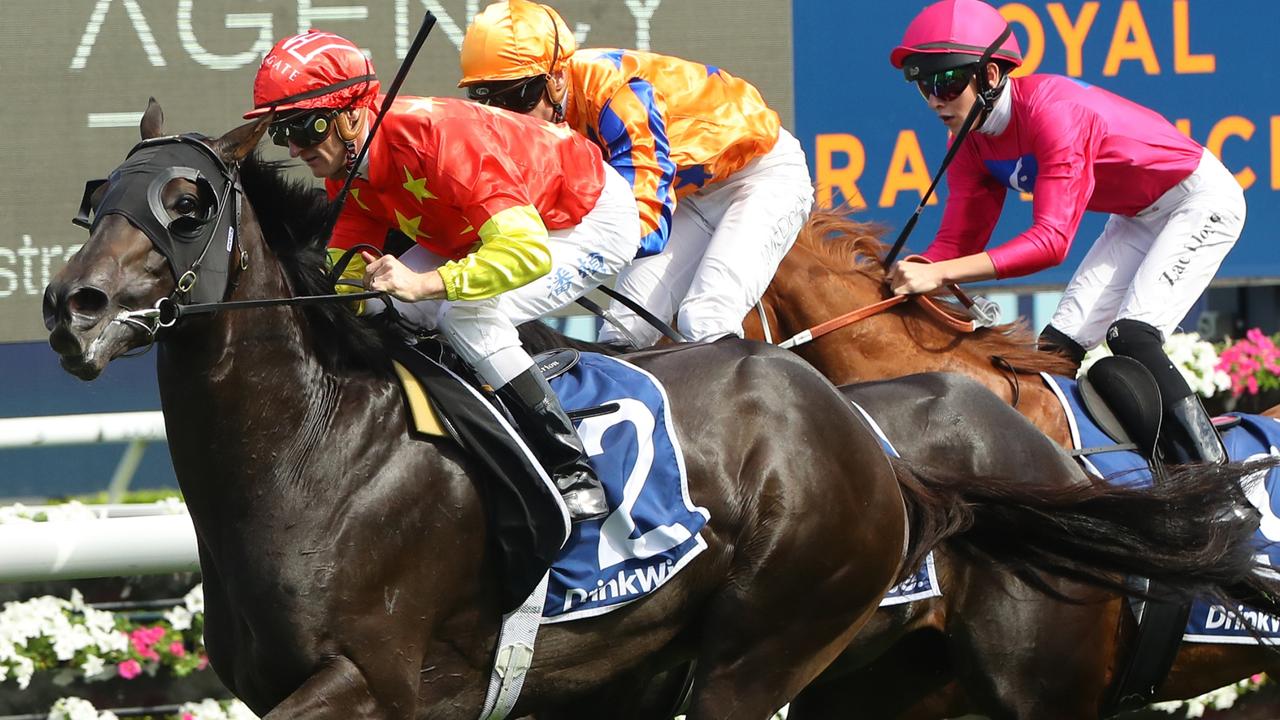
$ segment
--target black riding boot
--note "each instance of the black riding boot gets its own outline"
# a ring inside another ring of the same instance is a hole
[[[588,462],[582,442],[554,392],[536,366],[532,366],[496,391],[513,417],[530,448],[556,484],[567,507],[573,523],[604,516],[608,512],[603,487]]]
[[[1221,465],[1227,463],[1227,455],[1221,439],[1199,397],[1193,394],[1164,407],[1165,418],[1164,435],[1169,441],[1165,449],[1169,462],[1176,464],[1199,462]]]
[[[1109,348],[1116,354],[1130,357],[1142,363],[1152,374],[1161,392],[1163,411],[1163,422],[1160,442],[1165,461],[1171,464],[1198,462],[1217,464],[1226,463],[1227,457],[1222,442],[1199,398],[1164,353],[1159,331],[1148,324],[1137,320],[1121,319],[1112,324],[1107,335]]]
[[[1069,359],[1078,367],[1087,353],[1086,349],[1073,339],[1052,325],[1047,325],[1041,333],[1038,340],[1038,349],[1043,352],[1057,353]]]

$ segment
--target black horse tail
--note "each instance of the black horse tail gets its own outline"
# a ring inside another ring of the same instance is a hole
[[[903,573],[914,572],[930,549],[947,539],[948,548],[1009,569],[1030,586],[1069,602],[1043,580],[1042,573],[1080,581],[1123,594],[1135,594],[1124,582],[1125,575],[1151,578],[1178,599],[1198,597],[1245,600],[1269,612],[1280,611],[1280,581],[1256,560],[1258,513],[1231,486],[1260,480],[1267,470],[1280,464],[1280,457],[1219,466],[1191,465],[1176,468],[1158,488],[1130,488],[1097,481],[1067,487],[974,478],[936,467],[896,465],[913,532]]]

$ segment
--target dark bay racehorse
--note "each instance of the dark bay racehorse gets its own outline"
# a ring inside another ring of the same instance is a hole
[[[865,717],[943,718],[981,711],[995,717],[1042,718],[1094,718],[1133,635],[1133,618],[1118,598],[1088,606],[1068,606],[1027,589],[995,567],[970,564],[943,549],[938,558],[954,575],[946,597],[915,604],[915,622],[900,629],[918,630],[869,667],[845,677],[846,703],[871,704]],[[1015,323],[962,335],[935,320],[910,302],[800,345],[796,351],[839,385],[934,370],[964,373],[1000,395],[1061,444],[1069,443],[1069,430],[1057,399],[1035,374],[1040,371],[1074,376],[1075,367],[1061,357],[1035,351],[1035,338],[1025,327]],[[778,340],[885,298],[881,226],[850,220],[838,212],[818,212],[811,218],[762,300],[774,339]],[[1261,671],[1280,671],[1277,655],[1256,646],[1184,644],[1158,699],[1186,699]],[[922,436],[907,423],[889,436],[917,447],[900,448],[907,457],[945,457],[946,448],[930,447],[940,436]],[[743,321],[750,337],[762,337],[760,319],[754,311]],[[987,589],[1004,585],[1012,587],[1019,599],[1012,603],[1010,593]],[[892,424],[896,415],[886,406],[884,423]],[[882,692],[886,686],[901,687],[901,694]]]
[[[409,441],[404,406],[380,341],[339,306],[261,309],[190,317],[160,332],[157,365],[172,459],[196,528],[206,595],[206,642],[213,667],[235,693],[268,719],[477,717],[481,707],[498,626],[497,589],[481,503],[482,470],[449,441]],[[642,353],[632,359],[665,383],[684,449],[693,500],[711,511],[705,552],[653,597],[598,618],[543,627],[518,713],[572,702],[621,679],[697,659],[691,718],[763,718],[792,698],[846,647],[893,581],[942,538],[967,531],[965,546],[1012,564],[1111,583],[1111,573],[1136,572],[1159,578],[1187,593],[1215,592],[1251,577],[1250,520],[1234,520],[1209,531],[1178,514],[1195,519],[1233,509],[1206,478],[1189,476],[1160,494],[1068,483],[991,482],[940,468],[916,477],[901,463],[886,460],[869,429],[822,377],[792,355],[757,344],[734,341]],[[237,212],[225,249],[230,258],[225,299],[267,298],[328,291],[321,236],[324,201],[282,179],[276,167],[249,156],[270,121],[269,116],[213,140],[162,138],[160,109],[153,103],[143,118],[143,143],[97,197],[100,211],[89,240],[47,288],[44,309],[51,342],[69,373],[92,380],[112,359],[152,342],[146,318],[128,314],[174,294],[183,267],[170,268],[163,251],[180,242],[208,242],[211,252],[222,252],[222,212]],[[209,157],[243,185],[245,197],[181,168],[207,166]],[[1043,436],[1013,432],[1008,442],[1034,444]],[[162,214],[160,231],[142,212]]]

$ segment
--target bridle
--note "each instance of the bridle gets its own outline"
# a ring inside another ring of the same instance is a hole
[[[239,275],[231,276],[232,257],[239,261],[234,265],[240,273],[249,268],[249,255],[240,242],[243,196],[238,163],[227,164],[200,136],[188,134],[155,138],[141,142],[131,150],[125,162],[111,173],[111,179],[87,181],[80,210],[73,222],[92,231],[107,216],[118,213],[149,237],[154,248],[166,258],[175,282],[174,290],[150,308],[120,311],[110,322],[141,329],[148,338],[143,353],[156,343],[158,331],[172,327],[183,317],[220,311],[287,305],[308,305],[386,297],[384,293],[371,292],[233,301],[225,300],[236,287]],[[163,201],[163,191],[170,181],[181,178],[192,182],[201,193],[217,201],[202,217],[181,216],[171,219]],[[107,191],[95,213],[92,198],[106,184]],[[215,241],[225,236],[225,250],[215,249]]]
[[[235,285],[229,278],[232,253],[239,248],[239,269],[247,269],[248,256],[239,243],[242,194],[238,164],[227,165],[198,135],[188,134],[146,139],[133,147],[122,164],[107,179],[87,181],[75,224],[92,231],[109,215],[120,215],[149,237],[154,248],[165,257],[174,279],[174,290],[151,308],[121,311],[110,322],[132,326],[145,332],[151,345],[158,331],[176,323],[176,313],[164,311],[180,302],[203,303],[220,301]],[[171,217],[162,197],[166,187],[175,178],[190,181],[202,197],[214,198],[204,215]],[[105,185],[107,193],[95,210],[91,199]],[[214,249],[215,241],[225,237],[225,250]]]

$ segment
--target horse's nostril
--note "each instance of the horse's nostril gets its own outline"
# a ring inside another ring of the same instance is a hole
[[[56,326],[58,319],[56,294],[52,285],[48,285],[45,289],[43,296],[42,307],[42,313],[44,325],[46,329],[52,332]]]
[[[76,290],[67,298],[67,307],[72,315],[89,316],[97,317],[108,307],[109,299],[105,292],[93,287],[86,286]]]

